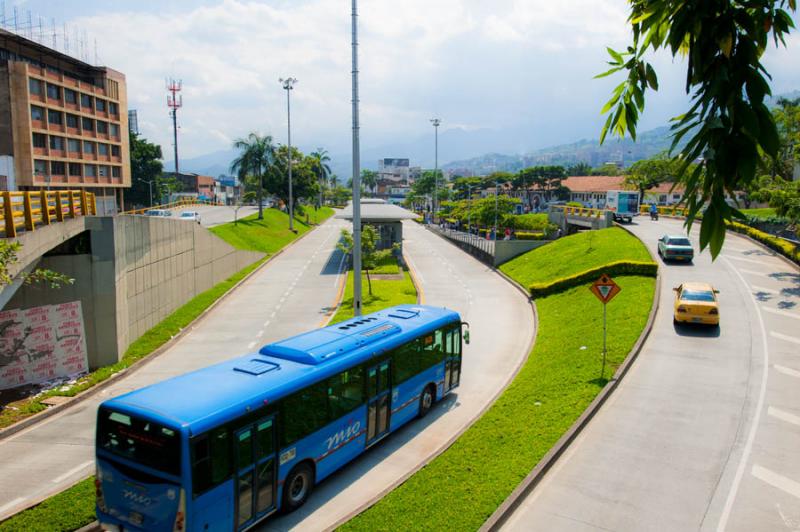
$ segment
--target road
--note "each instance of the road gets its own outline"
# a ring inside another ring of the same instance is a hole
[[[729,232],[721,257],[712,263],[708,252],[697,256],[693,265],[662,265],[661,303],[653,330],[636,362],[608,402],[503,527],[508,530],[578,531],[585,530],[714,530],[719,531],[800,530],[800,319],[800,270],[746,239]],[[721,324],[719,332],[672,325],[673,286],[685,281],[708,281],[720,290]],[[663,234],[683,234],[681,221],[664,219],[654,222],[641,218],[629,228],[644,241],[655,255],[657,239]],[[698,242],[695,229],[691,240]]]
[[[205,227],[209,227],[233,221],[237,217],[240,219],[258,212],[257,206],[248,206],[240,207],[237,214],[236,207],[228,206],[191,205],[184,208],[171,209],[172,218],[179,218],[182,212],[187,211],[195,211],[200,214],[201,224]]]
[[[222,302],[187,334],[167,351],[139,370],[104,390],[97,395],[0,442],[0,521],[21,507],[25,507],[65,488],[94,470],[94,418],[98,404],[106,399],[163,379],[257,350],[260,346],[319,326],[328,308],[335,302],[342,260],[341,253],[334,248],[344,221],[330,219],[264,267]]]
[[[405,221],[404,226],[404,253],[415,271],[422,286],[425,304],[446,306],[459,312],[464,320],[470,323],[471,344],[464,349],[463,373],[460,387],[445,400],[437,404],[427,417],[409,424],[319,485],[304,507],[290,515],[267,521],[259,530],[324,530],[334,526],[351,513],[403,480],[409,472],[427,461],[431,455],[444,448],[457,433],[470,424],[508,382],[524,359],[534,334],[534,322],[531,308],[526,297],[490,269],[456,247],[413,222]]]

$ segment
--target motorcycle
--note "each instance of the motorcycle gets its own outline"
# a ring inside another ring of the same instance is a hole
[[[659,215],[658,211],[651,211],[650,213],[650,217],[652,221],[657,221],[659,216]]]

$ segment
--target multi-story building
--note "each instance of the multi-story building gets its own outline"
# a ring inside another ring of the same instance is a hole
[[[177,175],[175,172],[165,172],[163,176],[167,178],[174,177],[183,185],[183,190],[174,196],[193,197],[203,200],[213,200],[215,192],[215,179],[210,176],[201,175],[194,173],[179,172]]]
[[[106,67],[96,67],[0,28],[0,173],[0,190],[67,189],[89,189],[101,198],[109,196],[115,205],[121,205],[124,197],[123,189],[131,186],[127,100],[125,75]]]
[[[409,163],[409,159],[384,158],[379,160],[379,166],[378,171],[380,180],[385,180],[407,184],[409,179],[409,171],[410,167]]]

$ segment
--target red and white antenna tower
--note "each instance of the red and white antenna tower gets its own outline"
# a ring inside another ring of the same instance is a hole
[[[174,139],[175,174],[177,178],[179,172],[178,148],[177,131],[177,110],[182,107],[182,95],[177,94],[182,90],[182,80],[175,80],[170,78],[166,84],[166,88],[171,94],[167,96],[167,104],[170,109],[170,113],[173,121]]]

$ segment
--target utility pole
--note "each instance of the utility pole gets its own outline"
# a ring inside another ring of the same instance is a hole
[[[360,173],[359,119],[358,76],[357,6],[357,0],[352,0],[352,13],[351,18],[352,34],[352,156],[353,176],[352,180],[353,192],[352,196],[353,222],[353,301],[354,316],[360,316],[362,312],[361,253],[361,226],[360,203],[360,188],[361,184]]]
[[[151,180],[145,180],[140,178],[140,182],[141,181],[148,184],[149,186],[149,199],[150,197],[149,205],[152,209],[153,203],[153,196],[152,189],[153,181]]]
[[[433,204],[433,216],[435,220],[437,215],[438,209],[438,167],[438,128],[442,121],[438,118],[434,118],[430,120],[435,129],[435,168],[434,172],[435,182],[435,186]]]
[[[182,95],[176,94],[182,90],[182,81],[180,80],[168,79],[166,88],[172,94],[167,97],[167,104],[171,114],[173,122],[174,146],[174,156],[175,160],[174,164],[175,168],[175,178],[178,179],[179,169],[178,149],[177,130],[177,110],[182,107]]]
[[[293,194],[292,171],[292,158],[291,135],[290,104],[290,92],[293,88],[294,84],[299,80],[295,78],[290,77],[285,79],[281,78],[278,82],[282,83],[287,95],[287,119],[288,141],[288,152],[287,156],[288,164],[288,183],[289,203],[288,207],[289,221],[289,227],[290,231],[294,231],[293,226]]]

